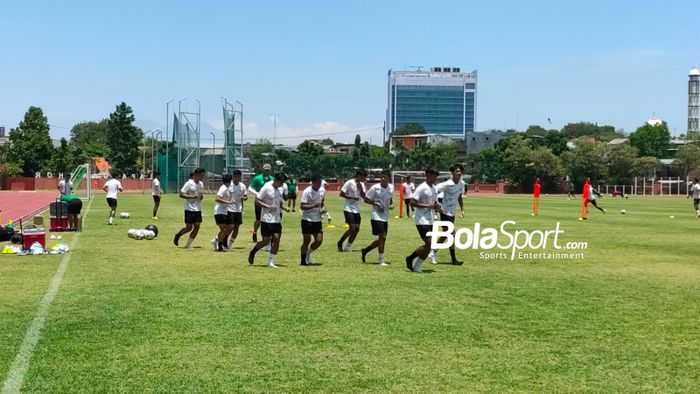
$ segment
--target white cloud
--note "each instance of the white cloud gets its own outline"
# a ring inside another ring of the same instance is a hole
[[[377,134],[377,126],[372,126],[352,127],[331,121],[318,122],[307,126],[297,127],[292,127],[280,124],[278,119],[277,130],[275,134],[273,125],[266,125],[264,130],[256,123],[246,123],[244,126],[244,139],[251,142],[257,139],[264,138],[272,141],[274,139],[278,144],[291,145],[296,145],[307,139],[317,139],[330,138],[337,142],[345,142],[354,140],[355,134],[360,134],[363,138],[368,140],[372,138],[373,134]],[[381,128],[379,128],[379,134],[381,137]]]

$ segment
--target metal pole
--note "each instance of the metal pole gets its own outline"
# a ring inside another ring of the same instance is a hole
[[[216,143],[216,139],[215,135],[213,131],[210,131],[210,133],[212,137],[212,148],[210,156],[211,160],[211,169],[213,173],[214,167],[214,162],[215,164],[214,156]]]
[[[166,139],[166,165],[165,169],[166,177],[165,175],[166,182],[164,190],[166,192],[168,191],[167,184],[169,173],[168,174],[169,166],[169,104],[176,99],[172,99],[167,102],[166,103]]]
[[[154,133],[153,136],[151,143],[151,175],[151,179],[154,179],[153,174],[155,171],[155,162],[156,164],[155,155],[155,146],[157,146],[156,141],[160,141],[159,140],[162,135],[162,132],[158,129],[153,130],[158,132]]]
[[[235,151],[236,153],[235,142],[235,125],[234,128],[234,138],[233,142],[234,154],[234,166],[240,166],[236,168],[240,168],[243,156],[243,144],[242,146],[243,138],[243,105],[240,101],[236,100],[235,101],[240,107],[240,131],[241,137],[239,142],[240,148],[240,157],[236,158]]]
[[[144,133],[143,142],[143,149],[142,170],[142,193],[144,193],[145,188],[146,166],[146,143],[147,135],[153,131],[154,130],[148,130]]]

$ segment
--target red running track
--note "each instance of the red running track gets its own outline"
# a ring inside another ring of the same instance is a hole
[[[18,223],[20,219],[26,220],[38,214],[47,209],[50,203],[56,200],[58,196],[57,192],[14,191],[13,191],[2,191],[0,194],[0,208],[2,216],[0,220],[0,225],[5,225],[11,218],[14,222]]]

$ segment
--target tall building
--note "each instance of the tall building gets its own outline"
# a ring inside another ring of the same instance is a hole
[[[700,127],[699,123],[700,117],[700,70],[694,66],[689,72],[688,93],[688,132],[693,131],[697,132],[700,131]]]
[[[397,128],[409,123],[419,123],[430,133],[445,135],[460,139],[466,139],[467,134],[475,131],[476,113],[477,71],[463,72],[458,67],[434,67],[429,71],[398,71],[388,70],[388,107],[386,113],[386,133],[390,134]]]

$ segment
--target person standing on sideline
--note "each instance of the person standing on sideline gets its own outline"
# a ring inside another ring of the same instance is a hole
[[[351,252],[353,243],[359,232],[361,221],[359,201],[364,198],[365,192],[363,184],[367,175],[366,171],[362,169],[358,169],[354,178],[345,182],[340,192],[340,197],[345,199],[344,212],[345,220],[349,227],[341,237],[337,244],[337,248],[339,252]],[[348,240],[347,245],[342,246],[346,239]]]
[[[381,173],[380,183],[372,185],[365,195],[364,200],[367,203],[372,205],[371,220],[372,234],[378,237],[375,241],[365,248],[361,249],[361,259],[364,264],[366,261],[366,255],[375,248],[378,248],[379,257],[378,261],[380,266],[387,266],[384,257],[384,252],[386,239],[388,232],[388,221],[389,211],[394,208],[392,198],[394,190],[394,186],[390,182],[391,174],[388,170]]]
[[[463,166],[459,164],[455,164],[449,169],[452,174],[452,178],[435,186],[438,193],[443,193],[443,200],[441,204],[440,220],[455,223],[456,208],[458,204],[460,208],[460,218],[464,218],[463,200],[462,195],[465,189],[465,183],[462,179],[463,170]],[[464,261],[458,261],[456,257],[455,245],[453,244],[449,249],[451,257],[451,263],[454,265],[462,265]],[[437,264],[436,258],[437,250],[431,250],[429,255],[432,264]],[[456,232],[456,227],[453,231],[454,236]]]
[[[412,204],[415,209],[415,221],[416,227],[423,244],[416,249],[412,254],[405,258],[407,267],[410,271],[421,273],[421,264],[426,259],[430,252],[430,246],[431,240],[427,233],[432,231],[432,226],[434,219],[434,212],[440,211],[441,207],[437,200],[438,193],[435,187],[436,180],[439,174],[438,171],[429,167],[425,171],[426,181],[417,188],[413,196]]]
[[[271,268],[279,268],[275,263],[281,237],[282,229],[280,212],[282,208],[283,197],[281,189],[287,177],[281,172],[279,172],[274,175],[273,181],[265,184],[257,194],[255,205],[261,207],[261,213],[260,217],[261,223],[260,229],[261,229],[262,240],[256,243],[250,252],[248,258],[248,263],[253,265],[256,253],[267,245],[271,243],[271,247],[267,265]]]
[[[700,184],[698,178],[695,178],[689,188],[687,198],[693,197],[693,205],[696,212],[696,217],[700,218],[700,211],[699,207],[700,203]]]
[[[65,195],[71,195],[73,191],[73,182],[68,179],[62,179],[58,184],[57,189],[59,190],[60,196],[61,197]]]
[[[403,192],[403,203],[405,204],[406,216],[408,218],[410,218],[413,211],[413,207],[411,205],[412,196],[416,188],[412,176],[407,176],[406,181],[402,184]]]
[[[176,233],[173,242],[178,247],[180,237],[187,233],[191,232],[185,246],[186,249],[190,249],[193,241],[197,235],[202,221],[201,208],[201,202],[203,198],[203,191],[204,185],[202,181],[205,175],[205,170],[199,166],[194,172],[189,179],[183,186],[179,194],[180,198],[185,199],[184,208],[184,218],[185,226]]]
[[[156,171],[153,175],[152,186],[152,195],[154,203],[152,219],[158,220],[157,214],[161,200],[161,196],[163,192],[161,185],[160,178],[160,173]]]
[[[321,176],[315,173],[311,178],[311,184],[303,191],[300,203],[300,210],[302,210],[301,225],[301,229],[303,237],[303,242],[301,248],[301,265],[310,265],[314,264],[311,254],[320,247],[323,241],[322,216],[321,216],[324,211],[325,203],[325,189],[322,187]],[[313,243],[310,242],[313,237]]]
[[[539,203],[541,188],[541,186],[539,178],[536,178],[536,180],[534,186],[533,195],[534,199],[533,204],[533,211],[532,215],[535,216],[539,215],[538,214],[539,208]]]
[[[233,202],[233,197],[230,189],[232,178],[231,174],[222,174],[222,184],[218,190],[215,199],[214,216],[215,222],[219,228],[219,232],[216,237],[212,240],[212,244],[215,251],[223,252],[232,229],[232,216],[229,216],[229,207]]]
[[[106,199],[108,204],[110,208],[110,213],[108,222],[109,226],[113,224],[113,219],[115,216],[118,203],[117,204],[118,193],[124,190],[119,180],[114,178],[110,172],[110,178],[104,185],[103,189],[106,193]]]
[[[287,184],[288,194],[288,208],[291,208],[291,212],[295,212],[296,203],[297,195],[297,182],[290,176],[286,183]]]
[[[241,170],[233,170],[232,177],[232,181],[229,188],[233,202],[227,206],[228,211],[229,221],[231,223],[232,229],[229,237],[224,248],[228,250],[233,248],[233,245],[238,235],[239,229],[242,222],[243,201],[247,201],[247,188],[245,184],[241,182],[242,174]]]
[[[570,200],[572,198],[576,198],[576,196],[574,192],[575,188],[573,183],[571,180],[567,180],[566,183],[567,183],[568,195],[568,200]]]
[[[273,180],[271,173],[272,168],[270,164],[264,164],[262,173],[255,176],[251,181],[248,190],[250,192],[256,196],[265,184]],[[261,223],[260,219],[261,213],[261,208],[256,203],[255,208],[255,219],[253,233],[252,238],[253,242],[257,242],[257,233]]]

